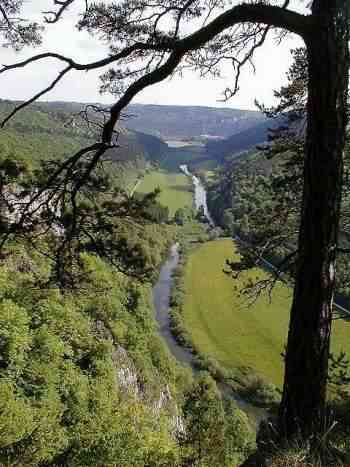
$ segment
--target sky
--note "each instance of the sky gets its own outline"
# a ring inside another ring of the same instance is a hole
[[[237,95],[226,103],[222,103],[222,92],[228,86],[232,85],[232,69],[228,67],[222,70],[222,77],[218,79],[204,79],[189,70],[181,77],[175,77],[160,84],[152,86],[136,97],[135,102],[147,104],[196,105],[215,107],[228,107],[244,109],[255,109],[254,102],[256,98],[267,105],[274,103],[273,90],[278,88],[286,81],[285,74],[291,62],[290,49],[301,45],[301,40],[290,34],[279,46],[272,36],[256,53],[254,61],[256,73],[249,66],[241,73],[240,90]],[[28,48],[18,54],[7,48],[0,49],[1,58],[0,63],[10,64],[28,57],[35,53],[54,51],[73,58],[77,61],[84,63],[102,58],[106,55],[108,48],[97,39],[75,29],[76,13],[72,8],[60,23],[47,27],[42,46],[33,50]],[[22,69],[8,72],[0,76],[0,99],[27,99],[50,83],[62,66],[51,60]],[[49,94],[43,100],[57,100],[83,102],[99,102],[107,104],[113,103],[113,95],[99,95],[99,79],[101,71],[79,72],[73,71]],[[25,0],[25,14],[27,18],[35,18],[52,4],[52,0]]]

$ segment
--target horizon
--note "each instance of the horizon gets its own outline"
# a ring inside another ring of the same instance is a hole
[[[160,104],[137,102],[132,102],[125,108],[132,106],[142,106],[165,107],[187,107],[209,109],[225,110],[229,111],[234,110],[238,111],[249,112],[262,113],[258,108],[254,109],[247,109],[238,107],[224,106],[216,106],[197,104],[188,104],[184,103],[176,104]],[[31,105],[40,104],[51,104],[58,103],[73,104],[86,105],[95,104],[105,106],[113,105],[113,103],[104,103],[96,101],[87,101],[67,100],[63,99],[43,100],[39,99],[28,106],[29,109]],[[24,102],[24,99],[14,99],[4,98],[0,97],[0,101],[7,102]]]

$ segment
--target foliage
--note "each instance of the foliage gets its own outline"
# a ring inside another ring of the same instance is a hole
[[[21,246],[13,246],[0,268],[1,294],[0,300],[1,316],[1,354],[0,371],[1,415],[0,419],[1,435],[0,457],[3,465],[20,465],[27,466],[40,464],[81,466],[101,464],[118,465],[145,465],[146,459],[153,465],[174,465],[177,456],[175,443],[169,430],[167,413],[160,412],[156,419],[150,401],[157,398],[161,387],[170,382],[175,391],[177,371],[170,357],[158,341],[149,303],[149,288],[131,282],[127,277],[109,267],[97,257],[86,255],[82,257],[84,276],[80,292],[62,294],[58,289],[40,289],[37,284],[41,276],[49,274],[48,265],[42,258],[29,253]],[[130,354],[129,367],[134,361],[137,380],[144,385],[145,403],[123,393],[122,380],[118,379],[118,349],[121,344]],[[133,422],[125,425],[126,418]]]
[[[184,438],[180,441],[184,451],[185,465],[205,467],[221,467],[235,465],[247,457],[254,447],[254,436],[246,416],[229,400],[223,401],[212,378],[207,373],[202,373],[197,378],[192,387],[186,394],[183,409],[186,430]]]
[[[177,209],[174,215],[174,222],[178,225],[182,226],[189,222],[194,221],[195,217],[199,220],[195,214],[194,209],[189,207],[183,207],[185,208],[181,208]]]
[[[186,436],[182,444],[187,451],[188,465],[205,466],[222,466],[224,462],[225,450],[225,424],[224,410],[214,381],[207,375],[200,377],[192,389],[185,397],[185,402],[183,409],[186,431]]]
[[[17,51],[21,50],[24,47],[30,45],[39,45],[41,42],[41,35],[42,29],[37,22],[30,22],[25,20],[22,16],[23,0],[7,0],[2,2],[0,14],[0,33],[2,41],[2,47],[11,47]]]
[[[165,466],[184,467],[197,458],[200,466],[234,466],[248,455],[253,445],[253,434],[244,415],[229,404],[223,404],[214,383],[208,376],[197,386],[190,389],[187,374],[177,367],[157,335],[150,300],[150,287],[137,282],[117,271],[95,255],[83,254],[81,258],[83,273],[79,290],[61,292],[58,288],[41,288],[40,283],[51,274],[49,262],[41,256],[28,251],[20,244],[12,244],[4,253],[0,269],[0,376],[0,428],[1,432],[0,461],[3,465],[35,466],[39,464],[83,466],[91,465],[131,466]],[[178,417],[180,404],[183,404],[185,431],[174,436],[174,417]],[[160,395],[168,387],[173,397],[158,407]],[[221,447],[212,443],[214,433]],[[129,381],[124,375],[134,375]]]

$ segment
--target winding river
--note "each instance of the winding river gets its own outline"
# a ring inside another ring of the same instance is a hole
[[[169,314],[171,290],[173,282],[172,275],[179,262],[179,244],[173,244],[167,259],[161,268],[159,278],[153,289],[153,301],[160,334],[166,343],[170,351],[179,363],[190,366],[195,373],[199,370],[196,367],[193,353],[188,349],[181,346],[172,335],[170,327],[170,312]],[[247,413],[251,421],[257,424],[264,418],[266,418],[266,410],[258,408],[245,401],[231,390],[228,385],[221,383],[218,386],[225,395],[234,399],[239,407]],[[183,164],[180,168],[187,176],[191,177],[195,189],[194,196],[194,201],[196,209],[203,205],[204,213],[212,227],[216,226],[209,213],[206,200],[206,191],[199,178],[190,173],[187,166]]]

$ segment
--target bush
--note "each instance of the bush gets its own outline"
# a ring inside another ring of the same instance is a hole
[[[244,385],[239,390],[240,395],[244,398],[248,400],[252,403],[260,407],[270,407],[279,403],[281,395],[277,387],[271,383],[266,381],[262,378],[254,374],[250,374],[245,377],[244,381]]]
[[[228,379],[229,375],[228,371],[222,367],[220,365],[213,357],[206,355],[201,354],[201,355],[197,354],[195,361],[196,368],[200,369],[198,370],[208,371],[215,380],[222,382]],[[196,349],[194,349],[196,354]]]

